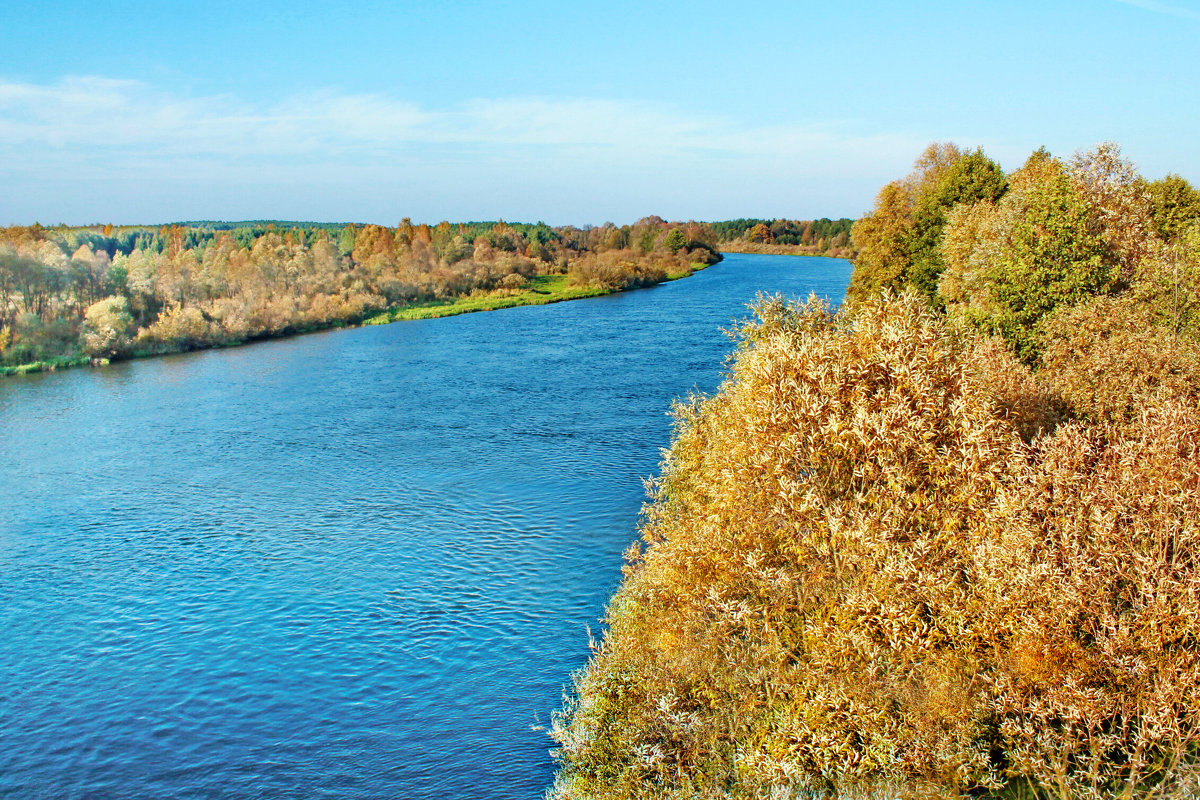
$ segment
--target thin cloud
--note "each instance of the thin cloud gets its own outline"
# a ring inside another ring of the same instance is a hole
[[[579,221],[621,218],[621,208],[714,219],[735,207],[748,213],[797,206],[800,196],[857,213],[885,177],[904,173],[928,139],[923,135],[858,131],[851,124],[748,123],[716,113],[685,112],[662,104],[614,99],[525,97],[480,99],[445,108],[428,108],[390,96],[320,91],[264,102],[249,102],[231,95],[189,97],[135,81],[89,76],[38,84],[0,81],[0,179],[9,189],[0,200],[0,216],[9,222],[52,215],[56,218],[189,218],[286,213],[311,218],[381,218],[501,215]]]
[[[626,156],[682,157],[704,152],[746,157],[793,157],[831,148],[862,154],[864,143],[911,151],[912,142],[848,136],[824,127],[802,124],[763,126],[744,125],[718,116],[674,113],[648,103],[582,98],[510,98],[475,100],[451,109],[429,109],[380,95],[344,95],[328,92],[296,96],[260,108],[229,96],[182,98],[135,81],[80,76],[49,85],[0,83],[0,148],[28,163],[32,156],[69,152],[135,156],[140,161],[161,157],[248,159],[308,158],[400,156],[424,146],[468,145],[479,148],[599,149]]]
[[[1200,10],[1161,3],[1154,0],[1115,0],[1120,3],[1153,12],[1196,21],[1200,21]]]

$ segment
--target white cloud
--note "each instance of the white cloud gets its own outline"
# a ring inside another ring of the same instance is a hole
[[[0,81],[0,180],[27,189],[0,199],[0,223],[53,214],[16,207],[23,200],[53,205],[49,187],[74,185],[80,196],[58,197],[62,215],[83,214],[85,219],[119,218],[144,211],[122,211],[121,202],[136,210],[136,193],[157,198],[153,219],[235,215],[229,207],[232,192],[261,204],[253,216],[274,215],[279,206],[297,210],[296,193],[322,194],[327,206],[310,205],[306,217],[348,218],[391,198],[399,209],[421,219],[420,202],[440,209],[428,215],[473,216],[494,208],[508,214],[581,222],[664,213],[713,218],[737,203],[738,213],[764,213],[792,195],[834,192],[843,208],[847,187],[863,196],[847,213],[858,213],[883,181],[904,172],[927,141],[923,136],[854,132],[849,125],[744,122],[715,112],[691,113],[652,103],[590,98],[508,98],[476,100],[450,108],[426,108],[385,95],[317,92],[255,104],[229,95],[187,97],[135,81],[76,76],[45,85]],[[89,186],[105,207],[81,212]],[[191,204],[172,201],[172,191],[193,193]],[[381,209],[383,220],[398,215]]]
[[[11,154],[68,151],[126,153],[145,158],[156,156],[217,156],[237,159],[366,154],[375,157],[382,151],[400,155],[415,145],[608,149],[622,155],[678,156],[700,152],[750,157],[811,156],[814,149],[863,153],[862,145],[911,148],[911,141],[894,137],[848,137],[825,127],[801,124],[760,126],[739,123],[713,115],[689,115],[645,103],[581,98],[557,100],[526,98],[476,100],[452,109],[427,109],[379,95],[342,95],[326,92],[294,97],[257,107],[228,96],[186,98],[159,91],[139,82],[85,77],[65,79],[51,86],[0,82],[0,146]]]
[[[121,151],[170,155],[212,154],[227,157],[290,156],[322,152],[331,145],[342,146],[405,135],[429,118],[413,106],[376,97],[319,95],[292,99],[259,109],[228,96],[185,98],[158,91],[142,83],[94,77],[66,78],[56,84],[43,86],[0,82],[0,147],[45,150]]]

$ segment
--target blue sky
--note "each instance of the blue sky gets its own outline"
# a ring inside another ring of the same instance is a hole
[[[1200,0],[1093,0],[1001,3],[787,2],[596,3],[310,3],[37,2],[6,0],[0,11],[0,225],[266,218],[385,223],[500,218],[566,224],[626,223],[651,213],[672,219],[860,216],[884,182],[905,174],[922,148],[935,139],[982,147],[1009,169],[1042,144],[1061,156],[1113,139],[1149,178],[1175,171],[1200,186]]]

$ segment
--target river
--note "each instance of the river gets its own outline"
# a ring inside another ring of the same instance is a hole
[[[583,665],[605,601],[619,582],[621,554],[633,539],[644,486],[669,440],[671,399],[716,389],[732,342],[721,334],[759,292],[842,298],[851,268],[845,260],[729,254],[725,261],[682,281],[595,299],[316,334],[218,350],[0,381],[0,797],[51,798],[540,798],[554,774],[546,728],[572,672]]]

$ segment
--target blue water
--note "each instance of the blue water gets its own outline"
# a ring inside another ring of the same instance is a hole
[[[620,554],[633,539],[644,486],[669,440],[671,399],[716,388],[731,341],[721,334],[759,291],[842,298],[851,266],[833,259],[734,255],[685,281],[597,299],[318,334],[238,348],[0,381],[0,794],[24,798],[257,797],[538,799],[553,777],[546,728],[572,672],[586,662],[588,635],[620,577]]]

